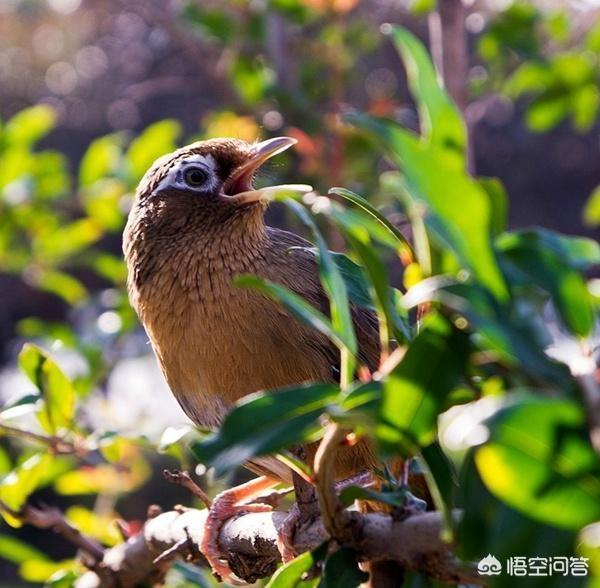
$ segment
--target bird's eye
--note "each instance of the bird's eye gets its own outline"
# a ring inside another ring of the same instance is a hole
[[[191,187],[196,188],[203,186],[206,182],[208,178],[208,174],[203,168],[197,167],[190,167],[185,170],[183,178],[186,184]]]

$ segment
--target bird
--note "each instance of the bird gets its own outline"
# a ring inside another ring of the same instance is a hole
[[[312,243],[293,233],[267,225],[265,193],[281,187],[254,188],[254,178],[263,164],[296,143],[292,137],[277,137],[253,143],[227,137],[196,142],[163,156],[152,165],[139,183],[123,236],[123,249],[128,271],[128,296],[146,331],[159,364],[173,394],[191,420],[203,428],[218,429],[234,403],[252,392],[273,390],[307,382],[334,382],[339,374],[339,351],[326,336],[297,320],[281,304],[252,289],[236,287],[234,280],[239,274],[253,274],[286,287],[324,313],[329,314],[329,302],[320,281],[318,262]],[[253,499],[279,483],[292,481],[292,470],[273,456],[253,458],[245,466],[259,476],[239,487],[225,491],[213,501],[200,547],[216,575],[229,580],[233,574],[219,552],[218,531],[236,504],[244,503],[243,509],[267,510],[264,504],[250,504]],[[351,311],[359,349],[359,363],[374,372],[380,360],[380,347],[377,318],[370,310],[351,304]],[[336,477],[341,480],[381,464],[368,442],[362,441],[340,450],[336,458]],[[306,460],[314,458],[314,447],[308,447]]]

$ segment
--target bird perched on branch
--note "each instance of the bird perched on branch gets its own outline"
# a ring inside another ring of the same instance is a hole
[[[264,193],[270,189],[255,190],[253,186],[254,175],[265,161],[295,144],[292,138],[280,137],[253,144],[233,139],[217,139],[194,143],[159,159],[144,176],[138,188],[124,235],[124,250],[127,263],[130,300],[143,323],[168,384],[187,415],[200,426],[217,428],[233,403],[249,393],[313,381],[335,381],[340,352],[325,336],[299,322],[276,302],[252,290],[235,287],[232,282],[237,274],[254,274],[288,287],[327,315],[329,304],[320,282],[317,261],[309,243],[297,235],[266,226]],[[212,506],[202,548],[213,569],[220,576],[229,577],[231,572],[220,556],[217,540],[220,527],[240,502],[245,510],[265,510],[265,504],[250,504],[251,500],[280,482],[291,482],[291,470],[274,457],[252,459],[246,466],[261,477],[217,497]],[[368,310],[352,308],[362,364],[374,370],[379,362],[379,341],[376,319]],[[368,444],[361,442],[338,453],[335,474],[341,479],[376,466],[377,461]]]

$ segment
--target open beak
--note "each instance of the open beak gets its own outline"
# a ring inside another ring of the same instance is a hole
[[[247,161],[238,167],[226,183],[224,188],[225,196],[239,204],[249,204],[269,201],[275,193],[284,192],[307,193],[313,190],[311,186],[302,184],[291,184],[271,186],[255,189],[252,184],[255,173],[268,159],[286,150],[298,142],[290,137],[277,137],[255,144]]]

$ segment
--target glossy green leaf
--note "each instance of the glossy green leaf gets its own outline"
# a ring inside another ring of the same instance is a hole
[[[327,553],[328,543],[326,542],[316,549],[312,551],[303,553],[290,562],[280,567],[267,584],[265,588],[307,588],[316,584],[316,581],[304,581],[303,577],[321,562]]]
[[[403,359],[383,383],[383,392],[375,435],[380,446],[386,454],[395,454],[399,451],[406,451],[417,445],[426,446],[435,439],[438,414],[443,407],[445,398],[456,385],[464,372],[469,351],[468,335],[458,330],[446,319],[440,315],[430,314],[424,322],[419,333],[410,344]]]
[[[320,428],[318,420],[330,403],[335,401],[339,393],[339,387],[332,384],[310,384],[285,389],[275,392],[267,392],[251,394],[235,405],[219,430],[202,441],[192,444],[192,450],[196,457],[214,468],[219,476],[254,457],[273,453],[319,434]]]
[[[392,27],[391,36],[402,58],[406,68],[409,87],[418,107],[421,131],[424,139],[433,145],[449,152],[454,152],[453,161],[453,167],[465,168],[466,130],[458,109],[440,83],[439,78],[431,60],[423,44],[411,33],[406,28]]]
[[[553,361],[544,353],[542,343],[535,338],[528,322],[532,317],[520,316],[518,321],[483,288],[470,284],[457,283],[442,277],[433,277],[422,281],[408,292],[403,301],[409,309],[429,301],[437,301],[468,319],[477,331],[479,344],[485,349],[493,351],[504,362],[511,366],[520,364],[525,371],[537,378],[542,378],[567,390],[575,391],[567,368]]]
[[[464,560],[477,561],[489,553],[494,554],[502,563],[517,553],[524,557],[546,557],[553,558],[572,555],[576,538],[574,532],[543,524],[529,517],[527,513],[517,511],[491,494],[482,481],[470,455],[463,468],[461,483],[461,503],[468,506],[464,512],[458,532],[459,556]],[[526,580],[527,588],[576,588],[581,585],[580,578],[568,578],[562,575],[535,577],[530,575]],[[503,574],[494,578],[493,588],[515,588],[515,577],[507,574]]]
[[[584,239],[572,239],[549,231],[541,230],[505,233],[496,240],[497,249],[501,252],[505,268],[513,273],[518,281],[532,281],[549,292],[566,326],[576,335],[587,336],[595,325],[595,314],[592,299],[583,276],[579,273],[578,268],[600,263],[600,246],[595,241]]]
[[[491,492],[514,508],[537,520],[566,529],[577,529],[600,518],[600,461],[589,442],[584,411],[579,403],[562,398],[523,393],[513,395],[500,410],[485,422],[489,436],[488,440],[476,449],[475,462],[482,479]]]
[[[329,300],[332,326],[340,340],[344,341],[346,349],[342,349],[342,362],[343,379],[347,385],[352,379],[355,369],[354,357],[357,353],[357,342],[355,334],[345,281],[326,242],[314,221],[308,213],[306,208],[292,199],[288,199],[286,203],[312,232],[317,243],[320,279]]]
[[[19,356],[19,364],[21,369],[38,389],[44,402],[42,407],[37,416],[44,429],[53,434],[60,429],[73,427],[76,394],[72,384],[55,362],[42,350],[33,344],[25,344]]]
[[[448,165],[440,151],[427,148],[412,135],[392,122],[363,115],[355,115],[350,118],[359,126],[371,132],[382,141],[390,158],[399,165],[405,176],[406,187],[416,209],[421,210],[427,228],[440,240],[442,245],[451,249],[466,268],[470,269],[476,278],[501,300],[507,299],[507,291],[505,283],[496,261],[491,242],[492,209],[489,197],[481,186],[463,172]],[[463,214],[466,209],[470,214]]]
[[[413,261],[414,257],[411,245],[399,229],[376,208],[367,200],[355,193],[344,188],[334,187],[329,190],[329,193],[337,195],[353,203],[372,217],[386,229],[398,242],[399,247],[405,255],[407,262]]]

